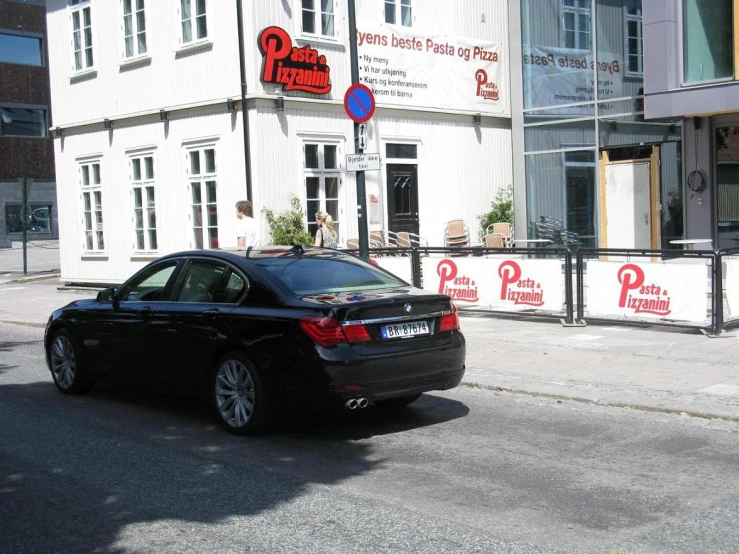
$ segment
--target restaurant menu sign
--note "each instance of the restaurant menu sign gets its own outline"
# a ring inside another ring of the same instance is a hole
[[[421,32],[414,29],[363,22],[356,31],[358,50],[360,81],[371,89],[378,105],[433,108],[454,111],[471,111],[490,114],[506,114],[510,112],[507,96],[507,63],[503,58],[504,52],[502,43],[487,40]]]

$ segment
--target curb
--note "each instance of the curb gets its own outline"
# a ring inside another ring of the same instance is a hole
[[[20,284],[27,283],[49,280],[58,280],[62,274],[59,273],[54,273],[50,274],[47,274],[22,277],[14,281]]]
[[[690,408],[684,405],[680,407],[666,405],[658,403],[650,404],[636,401],[616,400],[608,400],[608,397],[596,399],[573,395],[566,392],[546,392],[527,389],[510,387],[492,384],[486,384],[470,381],[462,381],[461,386],[499,392],[545,398],[555,400],[575,402],[590,405],[605,407],[637,410],[647,412],[661,413],[706,419],[715,419],[739,423],[739,408],[722,412],[711,408],[701,409]],[[655,396],[655,391],[649,391],[650,395]]]

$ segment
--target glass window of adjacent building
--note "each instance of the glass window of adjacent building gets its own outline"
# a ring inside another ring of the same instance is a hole
[[[46,109],[20,107],[16,105],[5,105],[0,107],[0,137],[30,137],[43,138],[47,137]]]
[[[734,76],[733,43],[733,0],[682,0],[683,53],[683,83],[692,83],[729,78]]]
[[[44,65],[43,58],[42,37],[28,36],[0,30],[0,63],[7,63],[23,65],[38,66]]]
[[[643,95],[643,55],[642,22],[642,0],[596,0],[596,34],[597,58],[598,100],[603,100],[633,97]],[[606,106],[600,110],[608,114],[621,113],[623,106]],[[625,113],[637,111],[630,108]]]

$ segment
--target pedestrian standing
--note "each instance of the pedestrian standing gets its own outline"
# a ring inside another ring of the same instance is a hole
[[[316,213],[315,218],[318,229],[315,238],[315,246],[318,247],[336,249],[337,247],[336,233],[331,215],[324,211]]]
[[[258,225],[252,216],[252,205],[249,200],[236,202],[237,218],[237,246],[241,248],[246,247],[254,247],[259,245],[259,230]]]

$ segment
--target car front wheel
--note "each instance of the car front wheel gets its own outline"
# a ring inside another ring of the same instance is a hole
[[[242,353],[232,352],[222,357],[217,364],[212,375],[212,399],[220,423],[230,432],[242,435],[250,435],[266,431],[270,426],[270,403],[257,369]]]
[[[78,348],[72,335],[67,330],[61,329],[55,334],[51,343],[49,355],[52,376],[55,384],[62,393],[69,394],[83,394],[88,392],[95,386],[95,381],[86,376],[84,367],[80,359]]]

